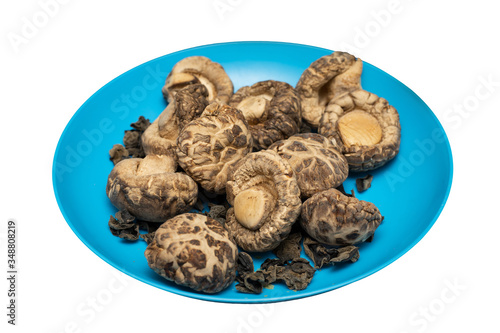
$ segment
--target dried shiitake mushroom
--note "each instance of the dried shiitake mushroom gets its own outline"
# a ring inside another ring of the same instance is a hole
[[[222,195],[225,191],[229,167],[250,152],[252,148],[252,137],[245,119],[241,111],[227,105],[212,103],[203,112],[201,116],[186,125],[179,134],[176,151],[179,165],[197,182],[208,192]]]
[[[323,56],[312,63],[302,74],[296,86],[296,89],[301,99],[302,111],[302,117],[307,123],[314,127],[318,127],[320,123],[321,118],[326,106],[334,96],[333,87],[336,85],[334,81],[335,77],[343,73],[356,64],[356,58],[348,53],[338,51],[329,55]],[[348,80],[348,76],[344,79]]]
[[[242,111],[249,124],[254,143],[255,149],[265,149],[278,140],[286,139],[290,136],[299,132],[301,124],[301,108],[300,99],[297,93],[293,87],[287,83],[273,80],[268,80],[255,83],[251,86],[245,86],[239,89],[230,99],[228,104]]]
[[[226,190],[228,202],[233,206],[227,211],[225,228],[243,250],[251,252],[259,252],[271,250],[277,247],[283,239],[287,238],[293,224],[299,215],[301,206],[300,191],[292,167],[274,151],[267,150],[249,154],[233,166],[228,177]]]
[[[134,158],[123,160],[115,165],[108,177],[106,192],[113,205],[120,210],[126,210],[139,219],[152,222],[163,222],[167,219],[181,213],[188,212],[197,200],[198,188],[195,182],[190,177],[183,173],[175,173],[176,162],[171,158],[164,155],[148,155],[144,159]]]
[[[238,253],[237,246],[229,237],[227,232],[220,223],[204,215],[191,213],[186,213],[174,217],[166,221],[157,229],[153,241],[146,247],[145,254],[149,267],[166,279],[201,292],[210,293],[216,293],[226,288],[234,281],[236,274],[236,264]]]
[[[347,196],[335,189],[331,189],[317,193],[303,203],[301,214],[300,223],[304,230],[313,238],[321,243],[336,246],[340,246],[356,244],[364,241],[371,237],[383,219],[377,207],[372,203]]]
[[[398,111],[384,99],[362,89],[358,89],[340,96],[330,101],[324,112],[318,131],[321,134],[336,142],[347,160],[351,171],[366,171],[380,167],[397,155],[400,144],[401,130]]]
[[[347,178],[349,169],[345,157],[338,151],[336,146],[332,142],[322,135],[314,133],[305,133],[292,136],[286,140],[276,142],[268,148],[277,152],[280,156],[288,161],[293,168],[302,197],[307,198],[318,192],[339,186]]]
[[[218,63],[211,61],[209,58],[201,56],[191,56],[183,59],[176,63],[169,74],[162,89],[163,95],[168,102],[171,102],[177,91],[191,84],[202,84],[208,89],[208,102],[228,103],[229,99],[233,93],[234,90],[232,82],[222,66]]]
[[[208,104],[207,98],[209,93],[206,87],[200,84],[193,84],[178,91],[173,100],[152,124],[146,130],[142,135],[141,139],[145,154],[154,154],[172,156],[176,161],[177,157],[175,151],[179,133],[186,124],[200,116]]]

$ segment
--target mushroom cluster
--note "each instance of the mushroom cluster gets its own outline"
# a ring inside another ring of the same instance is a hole
[[[264,285],[283,280],[290,289],[303,290],[311,280],[315,270],[328,263],[355,262],[359,256],[357,244],[371,239],[384,217],[375,205],[346,194],[341,186],[351,171],[364,171],[380,167],[395,156],[399,150],[400,128],[398,112],[386,100],[361,89],[362,61],[345,52],[334,52],[315,61],[304,71],[295,88],[288,83],[274,80],[262,81],[239,88],[233,95],[233,83],[221,65],[203,56],[187,57],[174,65],[162,89],[167,106],[150,125],[141,128],[140,141],[133,143],[146,157],[132,158],[117,144],[110,153],[116,164],[109,175],[106,192],[112,204],[121,212],[111,219],[115,236],[127,235],[122,229],[140,229],[134,223],[144,221],[157,223],[155,230],[141,237],[148,242],[145,254],[149,267],[164,278],[197,291],[212,293],[221,292],[235,281],[245,283],[236,289],[245,292],[261,292]],[[255,273],[248,252],[264,252],[273,250],[279,259],[268,259]],[[197,200],[206,205],[207,196],[220,203],[213,212],[204,213]],[[314,265],[300,257],[302,246]],[[131,241],[140,237],[123,236]]]

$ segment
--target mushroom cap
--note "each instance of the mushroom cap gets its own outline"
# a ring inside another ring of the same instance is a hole
[[[216,293],[226,288],[234,281],[236,274],[236,262],[238,254],[238,248],[229,237],[227,232],[221,224],[212,218],[200,214],[186,213],[174,217],[166,221],[157,229],[153,241],[146,247],[145,254],[149,267],[166,279],[201,292],[210,293]]]
[[[179,129],[183,128],[190,122],[200,116],[208,105],[209,104],[207,100],[208,96],[208,90],[204,85],[200,84],[193,84],[195,85],[190,85],[185,88],[178,91],[174,98],[174,105],[176,114],[179,120]]]
[[[305,121],[314,127],[318,127],[323,113],[328,102],[332,99],[334,94],[332,86],[334,86],[333,80],[336,76],[345,72],[356,63],[356,58],[348,53],[337,51],[333,53],[322,57],[313,62],[302,74],[296,86],[296,89],[301,99],[302,109],[302,116]]]
[[[401,135],[401,129],[398,112],[393,106],[389,105],[388,101],[374,94],[360,89],[336,97],[328,104],[318,129],[319,133],[336,142],[347,160],[351,171],[365,171],[378,168],[396,156],[399,150]],[[367,125],[360,127],[355,123],[346,125],[342,129],[342,121],[352,115],[354,119],[360,116],[368,118]],[[367,138],[369,144],[359,144],[350,140],[351,133],[355,137]]]
[[[230,105],[241,110],[249,123],[254,142],[255,149],[265,149],[275,142],[286,138],[299,132],[301,124],[301,108],[300,97],[294,88],[286,82],[268,80],[255,83],[251,86],[246,86],[239,89],[230,99],[229,104]]]
[[[196,183],[188,175],[181,173],[175,173],[175,160],[163,155],[148,155],[144,159],[132,158],[121,161],[115,165],[108,177],[106,192],[113,205],[120,210],[126,210],[138,219],[153,222],[162,222],[171,217],[190,210],[197,200],[198,188]]]
[[[336,246],[341,246],[354,244],[362,242],[374,234],[375,230],[379,226],[383,219],[377,207],[372,203],[358,200],[357,198],[347,196],[335,189],[331,189],[317,193],[303,203],[302,208],[300,223],[304,230],[313,238],[321,243]]]
[[[280,141],[273,144],[269,149],[277,152],[280,156],[288,161],[293,168],[302,197],[307,198],[318,192],[332,188],[337,187],[342,184],[347,177],[349,170],[346,158],[339,152],[338,147],[325,137],[319,134],[313,133],[304,133],[292,136],[286,140]]]
[[[252,230],[242,225],[236,218],[235,211],[236,207],[230,208],[227,213],[225,226],[230,235],[241,248],[250,252],[261,252],[271,250],[277,247],[289,234],[293,225],[300,213],[301,206],[300,191],[292,168],[288,162],[280,157],[275,151],[267,150],[249,154],[233,166],[228,177],[226,191],[228,202],[234,207],[237,195],[254,190],[267,193],[265,200],[269,200],[268,196],[272,196],[272,203],[265,206],[272,209],[261,214],[264,221],[258,229]]]
[[[191,84],[202,83],[208,90],[208,99],[210,103],[214,102],[227,103],[234,90],[233,83],[222,66],[218,63],[212,61],[208,58],[203,56],[191,56],[183,59],[176,63],[167,77],[165,84],[162,89],[163,95],[168,102],[171,102],[177,91]]]
[[[204,111],[200,117],[187,124],[182,130],[178,138],[176,151],[179,165],[197,182],[206,190],[212,193],[221,194],[225,192],[229,167],[252,150],[252,137],[242,112],[227,105],[211,103]]]

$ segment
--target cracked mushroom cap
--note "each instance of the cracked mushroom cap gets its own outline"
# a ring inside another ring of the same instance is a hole
[[[302,74],[296,86],[296,89],[301,99],[302,109],[302,118],[313,127],[318,127],[323,113],[327,104],[334,96],[333,87],[342,82],[341,79],[335,85],[334,81],[335,77],[345,72],[357,63],[356,58],[348,53],[337,51],[333,53],[322,57],[313,62]]]
[[[153,123],[146,129],[141,138],[146,155],[151,154],[172,156],[176,161],[177,157],[175,151],[179,132],[186,124],[199,117],[208,104],[207,98],[208,96],[208,91],[204,85],[200,84],[193,84],[178,91],[173,100]]]
[[[274,151],[266,150],[248,155],[233,166],[229,175],[226,189],[228,202],[233,206],[227,211],[225,228],[243,250],[251,252],[261,252],[274,249],[288,236],[294,223],[299,215],[301,207],[300,192],[292,167]]]
[[[344,94],[333,100],[328,104],[318,129],[319,133],[336,142],[347,160],[351,171],[365,171],[378,168],[396,156],[399,150],[401,134],[401,129],[398,112],[393,106],[389,105],[388,101],[374,94],[361,89]]]
[[[228,171],[230,166],[249,153],[252,148],[252,137],[246,121],[241,111],[226,105],[211,103],[204,111],[200,117],[187,124],[182,130],[178,138],[176,151],[179,165],[197,182],[208,192],[219,194],[225,193]]]
[[[256,149],[265,149],[275,142],[281,140],[285,139],[299,132],[301,124],[301,108],[300,99],[295,89],[287,83],[273,80],[269,80],[256,83],[251,86],[246,86],[239,89],[230,99],[228,104],[242,111],[249,124]]]
[[[115,165],[108,177],[106,192],[113,205],[120,210],[126,210],[138,219],[153,222],[162,222],[171,217],[190,210],[197,200],[198,188],[196,183],[188,176],[182,173],[175,173],[175,162],[171,157],[156,155],[148,155],[144,159],[132,158],[121,161]]]
[[[162,89],[163,95],[168,102],[172,101],[177,91],[191,84],[202,84],[208,89],[208,101],[211,102],[227,103],[234,90],[232,82],[222,66],[218,63],[211,61],[209,58],[201,56],[191,56],[183,59],[176,63],[167,77],[165,84]]]
[[[268,148],[277,152],[280,156],[288,161],[293,168],[302,197],[307,198],[318,192],[340,186],[348,176],[349,169],[346,158],[336,149],[338,149],[332,142],[322,135],[314,133],[305,133],[292,136],[286,140],[280,141]]]
[[[317,193],[305,201],[302,208],[300,223],[305,231],[313,238],[321,243],[334,246],[341,246],[355,244],[362,242],[372,236],[383,219],[377,207],[372,203],[358,200],[357,198],[347,196],[335,189],[331,189]]]
[[[234,281],[236,273],[236,263],[238,252],[237,247],[229,237],[227,232],[219,222],[204,215],[191,213],[186,213],[170,219],[163,223],[155,233],[154,240],[146,247],[145,254],[149,267],[166,279],[201,292],[210,293],[216,293],[226,288]]]

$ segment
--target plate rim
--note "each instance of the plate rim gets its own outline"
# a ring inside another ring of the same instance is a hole
[[[251,304],[272,303],[295,300],[322,294],[351,284],[365,278],[379,271],[393,263],[411,250],[426,235],[436,222],[442,212],[451,192],[454,171],[453,156],[450,142],[442,124],[429,106],[409,87],[387,72],[367,62],[363,61],[377,71],[381,72],[402,85],[422,103],[428,110],[437,124],[437,128],[443,133],[445,139],[444,143],[449,157],[449,176],[447,180],[447,187],[441,203],[431,221],[423,231],[411,242],[390,259],[364,273],[340,283],[312,291],[302,290],[299,295],[291,293],[286,295],[267,299],[265,297],[253,299],[246,298],[244,293],[241,298],[230,298],[222,297],[217,294],[205,294],[178,288],[177,285],[162,287],[155,281],[148,280],[113,263],[80,234],[69,218],[62,203],[58,192],[57,169],[57,158],[62,150],[62,141],[77,116],[95,95],[128,73],[162,58],[174,56],[186,52],[222,46],[254,45],[271,45],[275,47],[282,46],[314,49],[314,50],[331,53],[335,51],[329,49],[305,44],[277,41],[232,41],[230,42],[222,42],[200,45],[176,51],[156,57],[127,70],[114,78],[102,86],[86,99],[69,120],[59,137],[52,162],[52,182],[54,195],[61,213],[67,224],[84,245],[102,260],[121,272],[147,285],[181,296],[205,301],[238,304]]]

